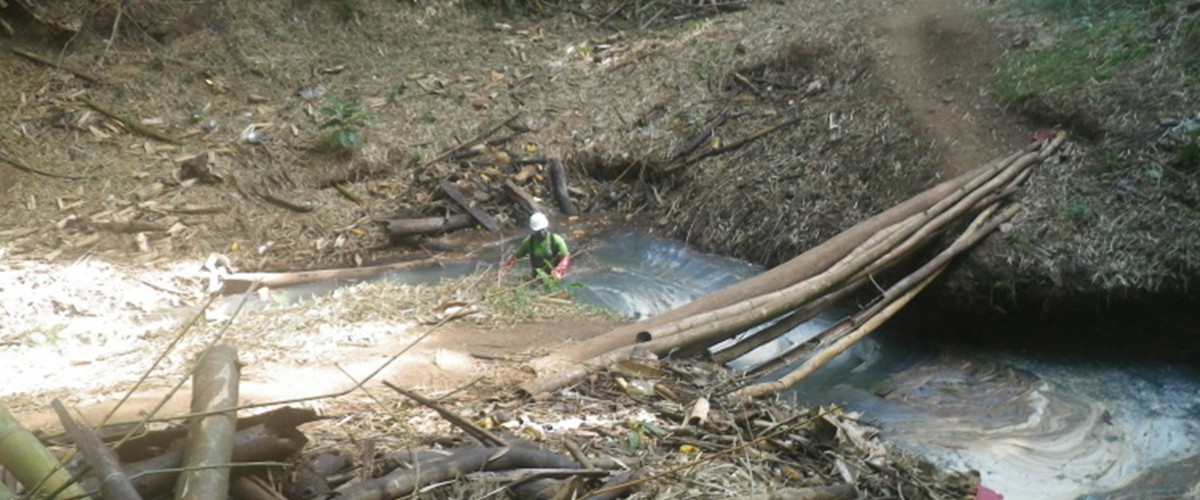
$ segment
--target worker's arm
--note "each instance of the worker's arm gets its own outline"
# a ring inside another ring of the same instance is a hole
[[[518,246],[514,253],[505,260],[502,264],[500,271],[501,277],[515,264],[518,259],[527,255],[531,248],[530,238],[525,238]]]
[[[565,275],[565,273],[570,263],[570,255],[564,239],[557,235],[554,235],[552,243],[555,254],[560,256],[559,262],[551,273],[554,278],[561,280]]]

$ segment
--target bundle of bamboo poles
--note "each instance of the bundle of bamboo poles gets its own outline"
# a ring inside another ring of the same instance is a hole
[[[763,374],[808,356],[809,362],[777,382],[748,386],[738,392],[745,396],[765,396],[788,388],[880,325],[936,277],[952,259],[980,240],[1017,212],[1015,207],[997,211],[997,207],[1029,176],[1031,167],[1052,155],[1066,137],[1061,134],[1048,141],[1040,142],[1004,158],[1000,158],[928,190],[837,235],[826,242],[769,271],[651,319],[621,327],[531,363],[540,376],[521,386],[524,392],[539,397],[576,382],[601,369],[641,351],[659,356],[697,354],[753,328],[776,320],[776,324],[713,354],[715,361],[729,361],[780,336],[846,296],[879,273],[885,271],[940,235],[950,225],[974,212],[981,215],[957,241],[920,268],[888,289],[875,304],[751,373]]]

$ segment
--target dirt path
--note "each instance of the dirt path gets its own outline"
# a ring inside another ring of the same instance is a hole
[[[977,12],[961,0],[915,0],[871,22],[878,35],[876,43],[882,55],[879,67],[881,75],[910,110],[914,118],[933,140],[935,150],[943,160],[941,173],[943,177],[955,175],[1007,152],[1024,142],[1028,134],[1022,126],[980,94],[994,62],[1003,54],[1007,42],[1004,34],[995,32]]]

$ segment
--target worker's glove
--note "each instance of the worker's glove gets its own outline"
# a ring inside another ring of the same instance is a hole
[[[570,257],[563,257],[555,268],[551,273],[554,278],[561,280],[564,276],[570,262]]]
[[[499,274],[502,279],[505,276],[509,270],[516,262],[516,258],[511,256],[502,263]]]

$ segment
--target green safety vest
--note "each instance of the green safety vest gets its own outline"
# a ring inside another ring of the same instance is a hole
[[[526,255],[530,255],[530,265],[533,270],[541,269],[547,272],[552,271],[562,258],[569,256],[569,252],[564,239],[559,235],[551,233],[539,241],[535,241],[533,236],[526,237],[518,246],[514,254],[517,259],[522,258]]]

